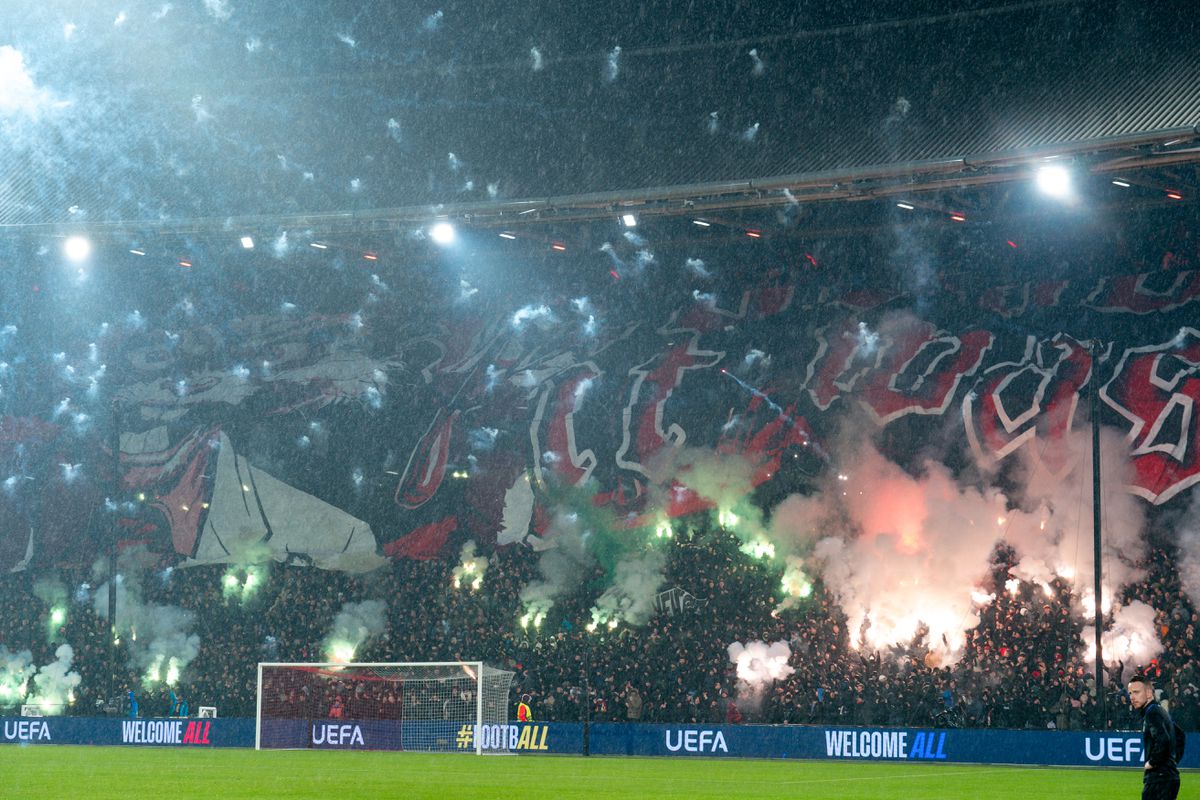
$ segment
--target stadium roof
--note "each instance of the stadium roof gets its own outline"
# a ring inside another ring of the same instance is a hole
[[[1002,180],[1047,155],[1071,156],[1098,170],[1194,162],[1200,121],[1200,57],[1194,47],[1197,17],[1167,3],[977,2],[877,3],[865,11],[830,2],[802,12],[765,2],[748,11],[732,0],[703,4],[613,2],[602,22],[581,8],[519,17],[488,5],[418,12],[388,4],[285,5],[279,2],[240,6],[222,1],[178,7],[147,2],[118,17],[92,10],[67,16],[52,3],[16,13],[10,41],[0,40],[0,225],[12,229],[76,227],[194,231],[225,229],[233,218],[262,227],[382,226],[445,214],[516,221],[637,204],[651,213],[826,198],[847,198]]]

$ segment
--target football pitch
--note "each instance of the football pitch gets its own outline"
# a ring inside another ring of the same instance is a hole
[[[812,800],[906,798],[1006,799],[1069,798],[1076,800],[1140,797],[1141,774],[1136,770],[1041,769],[977,766],[746,760],[430,755],[365,752],[214,750],[49,746],[0,746],[0,795],[9,800],[60,798],[75,800],[134,800],[163,798],[352,800],[494,798],[561,800],[568,798],[738,798],[804,798]],[[1194,797],[1200,776],[1185,773],[1182,797]]]

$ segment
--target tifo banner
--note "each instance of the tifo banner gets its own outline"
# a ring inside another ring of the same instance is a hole
[[[451,535],[472,537],[483,546],[531,541],[545,528],[551,488],[586,487],[595,503],[632,528],[701,510],[708,502],[690,490],[655,492],[652,466],[669,451],[687,446],[741,455],[755,465],[754,486],[838,464],[837,432],[848,415],[860,415],[898,443],[961,440],[964,454],[990,469],[1021,456],[1046,480],[1061,480],[1082,463],[1069,441],[1087,424],[1088,381],[1098,377],[1101,422],[1125,436],[1132,470],[1128,490],[1154,505],[1168,503],[1200,481],[1200,430],[1190,412],[1200,397],[1199,272],[1176,271],[968,291],[947,286],[927,304],[900,293],[834,288],[782,272],[721,292],[639,311],[577,297],[518,311],[450,304],[420,316],[383,302],[369,315],[264,314],[168,332],[140,323],[95,352],[45,354],[27,361],[55,365],[40,382],[28,375],[31,401],[0,421],[0,571],[93,563],[107,535],[100,513],[113,477],[108,426],[119,427],[122,502],[116,505],[122,546],[140,545],[174,563],[228,563],[246,551],[265,552],[277,560],[349,571],[370,571],[386,557],[427,559],[441,556]],[[102,380],[119,410],[112,416],[73,402]]]
[[[39,718],[0,718],[0,743],[29,745],[54,744],[81,745],[118,745],[172,747],[254,747],[254,719],[233,718],[195,719],[141,719],[62,717]]]

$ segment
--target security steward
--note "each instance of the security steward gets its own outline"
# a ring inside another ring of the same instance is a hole
[[[518,705],[517,714],[517,718],[518,722],[526,723],[533,721],[531,709],[529,703],[532,697],[528,694],[523,694]]]

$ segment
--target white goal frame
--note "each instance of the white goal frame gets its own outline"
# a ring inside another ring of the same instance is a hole
[[[296,668],[324,670],[329,669],[415,669],[427,667],[461,669],[467,678],[473,673],[474,677],[475,711],[474,720],[469,723],[464,719],[464,724],[474,724],[473,744],[475,755],[485,754],[482,732],[484,725],[497,722],[484,719],[484,699],[485,677],[510,676],[505,690],[504,707],[505,720],[499,722],[507,723],[508,708],[511,701],[511,681],[515,673],[491,667],[480,661],[443,661],[434,662],[259,662],[257,666],[255,734],[255,750],[261,750],[263,691],[264,668]]]

